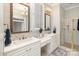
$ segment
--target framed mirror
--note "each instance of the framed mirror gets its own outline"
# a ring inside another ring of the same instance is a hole
[[[50,12],[46,11],[45,14],[45,30],[47,31],[51,29],[51,16]]]
[[[10,6],[10,21],[11,19],[10,24],[11,32],[14,33],[23,33],[31,31],[30,30],[30,7],[28,5],[21,3],[11,3]]]

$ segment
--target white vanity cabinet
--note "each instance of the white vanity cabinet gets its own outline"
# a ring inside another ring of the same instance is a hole
[[[46,55],[50,55],[58,46],[59,48],[60,42],[59,35],[51,33],[52,34],[47,34],[47,36],[43,39],[41,39],[41,43],[42,51],[43,49],[46,51]],[[43,56],[43,51],[42,54]],[[46,48],[44,48],[44,47],[45,47]],[[45,52],[44,51],[44,53],[45,53]]]
[[[7,56],[20,56],[27,55],[28,56],[30,52],[31,48],[28,46],[30,45],[26,46],[25,46],[11,51],[5,53],[4,55]]]
[[[40,41],[38,41],[33,43],[32,43],[25,46],[23,46],[19,48],[12,50],[3,54],[6,56],[40,56]]]
[[[52,52],[56,49],[57,45],[56,43],[57,39],[56,40],[56,35],[55,35],[51,37],[51,52]]]
[[[57,35],[53,35],[52,37],[51,35],[51,40],[50,49],[50,53],[54,51],[58,46],[59,48],[60,43],[59,36]]]
[[[41,55],[41,51],[40,42],[37,42],[31,45],[30,57],[31,56],[40,56]]]

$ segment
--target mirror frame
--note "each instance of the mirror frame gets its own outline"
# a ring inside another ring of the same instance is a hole
[[[45,31],[49,31],[46,29],[46,15],[50,16],[50,29],[51,27],[51,15],[49,11],[45,11],[44,16],[45,19],[44,24]]]
[[[11,33],[15,34],[16,33],[23,33],[30,32],[30,6],[27,5],[22,3],[17,3],[23,5],[27,7],[28,7],[28,31],[23,31],[17,32],[13,32],[13,24],[12,19],[13,21],[12,17],[13,19],[13,3],[10,3],[10,25]]]

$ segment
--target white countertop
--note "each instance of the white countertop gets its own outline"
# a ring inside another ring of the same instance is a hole
[[[20,40],[15,41],[18,43],[12,43],[8,46],[7,45],[4,49],[4,53],[11,51],[24,46],[27,45],[28,45],[35,42],[40,41],[39,39],[33,37],[31,38],[27,39],[29,40],[25,39],[20,41]],[[18,42],[18,41],[19,41],[20,42]]]
[[[50,34],[45,34],[45,36],[44,37],[39,39],[37,38],[32,37],[27,39],[22,40],[18,40],[14,41],[18,43],[15,43],[14,42],[12,43],[8,46],[4,48],[4,53],[11,51],[16,49],[30,44],[35,42],[40,41],[42,43],[40,43],[42,47],[43,45],[41,44],[46,43],[46,44],[49,43],[50,39],[50,35],[51,36],[57,35],[52,33]]]
[[[41,40],[42,42],[44,38],[44,41],[49,39],[51,35],[52,36],[57,35],[52,33],[51,33],[49,34],[45,34],[43,38],[41,38]],[[46,39],[47,37],[48,39]]]
[[[49,34],[45,34],[43,38],[41,38],[41,47],[45,46],[46,44],[50,43],[51,39],[50,35],[51,36],[55,36],[56,34],[51,33]]]

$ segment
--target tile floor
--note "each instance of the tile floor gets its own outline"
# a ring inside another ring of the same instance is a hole
[[[79,56],[79,51],[75,51],[65,47],[61,46],[62,47],[58,47],[55,51],[50,54],[50,56]]]

